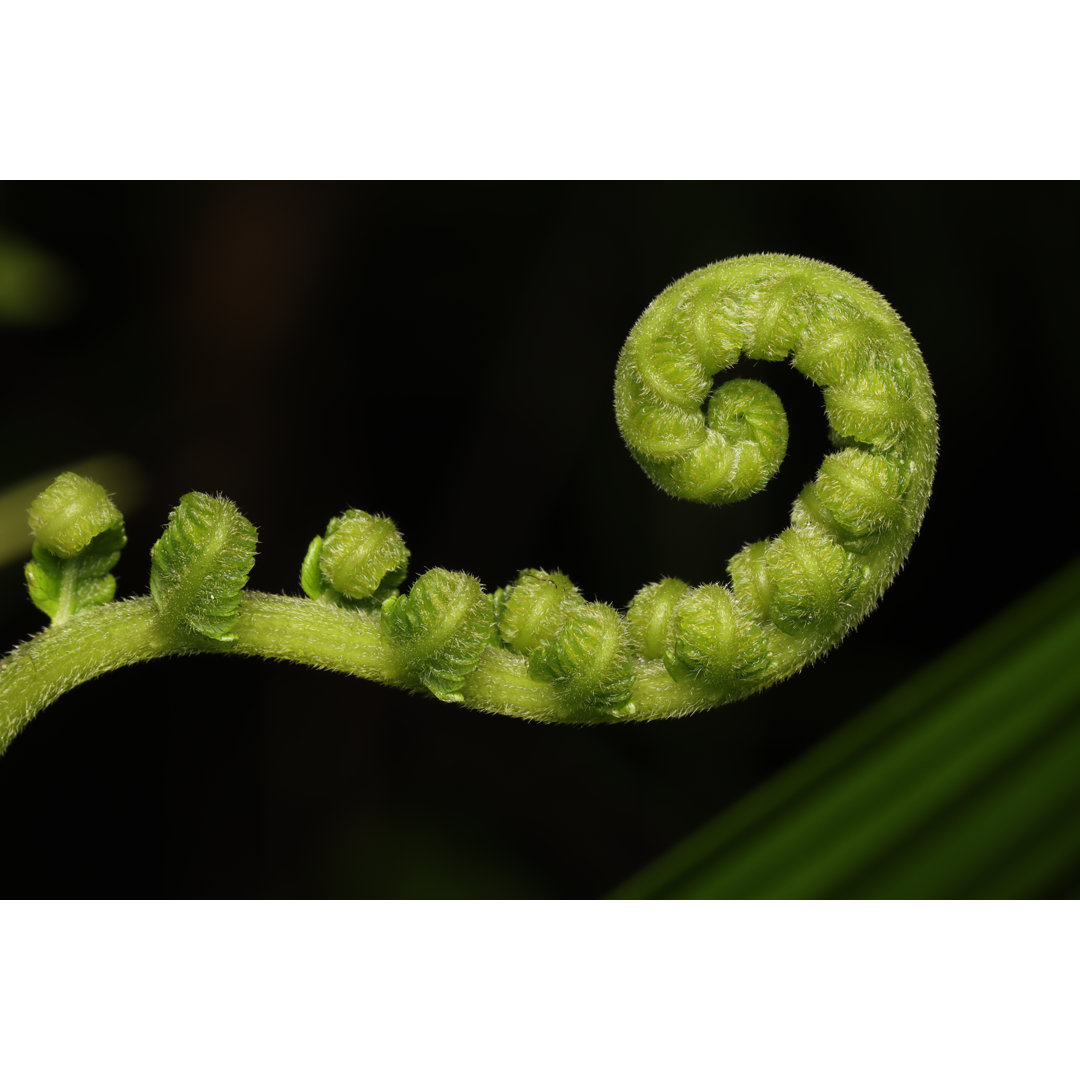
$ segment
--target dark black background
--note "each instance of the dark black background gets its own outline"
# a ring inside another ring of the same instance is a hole
[[[943,437],[938,479],[922,535],[878,612],[828,659],[755,699],[682,720],[575,730],[490,717],[336,675],[233,657],[182,658],[116,673],[74,691],[34,721],[0,761],[0,819],[6,822],[0,893],[11,896],[153,896],[588,897],[602,894],[932,659],[1073,556],[1076,442],[1077,188],[1073,185],[788,183],[686,184],[10,184],[0,188],[0,224],[62,259],[79,291],[69,315],[51,326],[3,331],[2,485],[109,450],[137,459],[149,482],[118,571],[121,595],[145,591],[149,549],[177,498],[192,488],[228,494],[261,529],[253,587],[293,592],[307,541],[347,505],[393,515],[411,547],[415,571],[438,565],[472,571],[491,589],[528,565],[564,569],[588,595],[624,605],[640,585],[664,574],[713,581],[740,544],[781,530],[791,501],[826,449],[821,394],[790,369],[770,366],[762,374],[785,398],[793,433],[787,461],[769,491],[726,511],[678,504],[652,487],[621,447],[610,389],[619,346],[642,308],[670,281],[703,264],[742,253],[779,250],[829,261],[867,280],[894,304],[921,344],[937,390]],[[14,643],[41,626],[14,565],[0,573],[4,643]]]

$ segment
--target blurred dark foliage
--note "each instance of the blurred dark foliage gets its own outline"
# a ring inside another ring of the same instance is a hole
[[[938,392],[943,447],[934,499],[909,563],[867,624],[825,661],[756,699],[683,720],[574,730],[488,717],[340,676],[239,658],[199,657],[127,670],[78,689],[32,723],[0,762],[0,813],[6,823],[0,894],[75,896],[591,897],[602,894],[803,752],[1076,554],[1072,515],[1080,370],[1075,352],[1078,217],[1075,185],[749,183],[608,185],[212,183],[0,186],[0,228],[32,241],[64,264],[77,289],[62,319],[3,331],[4,387],[0,485],[104,451],[128,454],[145,468],[150,486],[118,570],[121,593],[145,592],[149,549],[177,498],[192,488],[230,495],[261,530],[253,587],[294,592],[306,543],[348,505],[393,515],[412,550],[414,571],[437,565],[469,570],[492,589],[528,565],[563,569],[590,595],[624,605],[640,585],[664,574],[714,581],[741,542],[775,533],[827,448],[820,393],[788,367],[760,372],[783,396],[794,434],[786,463],[768,492],[722,511],[678,504],[651,486],[620,445],[610,392],[618,348],[642,308],[673,278],[731,255],[774,250],[820,258],[862,276],[890,300],[920,341]],[[24,596],[18,565],[0,573],[4,645],[34,632],[41,620]]]

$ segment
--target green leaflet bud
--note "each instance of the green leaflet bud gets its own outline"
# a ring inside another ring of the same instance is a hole
[[[564,622],[569,611],[585,603],[578,590],[566,575],[538,570],[521,571],[516,583],[503,591],[498,610],[498,628],[501,639],[519,653],[527,655],[536,648],[550,643],[551,639]]]
[[[768,619],[774,587],[770,578],[766,558],[769,545],[763,540],[746,546],[728,561],[728,570],[732,580],[733,593],[740,607],[756,620],[762,622]]]
[[[901,473],[897,466],[882,456],[857,449],[849,449],[825,457],[814,487],[818,500],[833,522],[847,537],[860,538],[883,532],[905,522],[905,512],[901,497]]]
[[[554,682],[571,709],[600,710],[615,718],[628,717],[636,711],[630,699],[633,688],[633,664],[626,624],[615,609],[603,603],[583,603],[570,610],[563,624],[554,635],[549,645],[534,649],[529,660],[530,675],[539,681]]]
[[[81,611],[110,601],[115,593],[116,582],[111,573],[126,542],[122,516],[100,484],[69,471],[61,475],[35,499],[30,508],[29,521],[34,537],[31,561],[24,568],[32,603],[51,617],[53,625],[60,625]]]
[[[750,358],[777,361],[784,360],[795,348],[802,338],[806,321],[816,307],[815,288],[811,273],[793,267],[788,273],[765,285],[755,299],[756,316],[745,343],[745,351]]]
[[[304,590],[312,599],[323,599],[348,606],[350,601],[372,601],[380,603],[394,593],[404,580],[407,572],[409,552],[392,519],[352,509],[331,520],[324,536],[315,538],[309,547],[301,572],[301,583]]]
[[[792,358],[793,366],[819,386],[830,387],[844,384],[874,363],[876,357],[888,354],[896,336],[896,329],[875,313],[861,313],[849,303],[821,298],[818,302],[817,318],[809,320],[801,341]]]
[[[635,373],[643,388],[658,400],[680,408],[697,408],[708,392],[711,384],[709,374],[696,355],[687,355],[680,352],[675,341],[669,338],[658,338],[654,344],[653,353],[647,358],[639,357],[635,369]]]
[[[328,588],[319,568],[319,563],[323,542],[323,536],[315,536],[310,543],[301,566],[300,582],[303,590],[311,599],[318,600],[327,595]]]
[[[661,582],[644,586],[634,597],[626,614],[630,629],[630,639],[636,654],[647,660],[660,660],[670,645],[675,607],[688,588],[687,584],[679,579],[665,578]]]
[[[392,597],[383,603],[381,623],[382,633],[403,673],[417,686],[422,686],[442,701],[463,702],[462,687],[494,633],[491,602],[476,579],[466,574],[435,568],[418,578],[409,593]]]
[[[909,399],[911,391],[904,385],[902,374],[869,368],[847,377],[840,385],[826,388],[824,395],[831,426],[840,438],[853,440],[881,450],[890,449],[896,445],[908,430],[916,416]]]
[[[689,590],[679,603],[675,615],[674,645],[664,657],[665,668],[677,682],[695,677],[715,686],[726,686],[737,680],[751,680],[767,668],[769,657],[766,639],[761,629],[742,616],[738,610],[731,592],[721,585],[711,584]]]
[[[241,594],[254,563],[258,532],[229,499],[190,492],[182,497],[177,507],[171,512],[167,528],[152,550],[150,589],[163,627],[176,634],[194,633],[212,640],[227,642],[235,640],[231,630],[236,620]]]
[[[101,485],[90,479],[71,472],[60,474],[32,503],[29,512],[29,522],[35,541],[60,558],[71,558],[83,551],[94,538],[107,531],[119,529],[122,536],[123,518]]]
[[[769,544],[766,561],[773,587],[769,614],[776,626],[787,634],[800,634],[814,628],[831,628],[844,625],[849,616],[848,607],[862,579],[862,572],[854,557],[835,543],[806,529],[788,528]]]

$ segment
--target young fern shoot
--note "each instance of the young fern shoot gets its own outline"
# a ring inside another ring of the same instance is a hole
[[[624,615],[607,604],[588,601],[565,575],[533,569],[491,595],[469,574],[433,568],[404,591],[409,552],[391,520],[352,509],[333,519],[310,546],[300,571],[304,598],[268,595],[245,588],[255,555],[256,530],[226,498],[185,494],[151,556],[150,595],[116,603],[111,571],[125,542],[122,518],[100,485],[70,473],[60,476],[32,505],[33,554],[26,570],[31,599],[53,622],[0,662],[0,752],[31,717],[67,690],[106,671],[159,656],[215,651],[285,659],[360,676],[491,712],[543,721],[588,723],[682,715],[745,697],[790,675],[834,646],[875,606],[907,555],[924,516],[937,458],[937,422],[931,383],[917,344],[891,306],[868,285],[840,269],[806,258],[767,254],[730,259],[693,272],[667,288],[643,313],[623,347],[615,377],[616,416],[627,447],[649,477],[673,495],[714,505],[737,501],[763,489],[787,451],[787,419],[777,395],[757,380],[712,381],[742,357],[775,362],[785,360],[822,388],[834,450],[795,501],[790,526],[776,537],[748,544],[728,562],[729,583],[697,586],[670,577],[640,589]]]

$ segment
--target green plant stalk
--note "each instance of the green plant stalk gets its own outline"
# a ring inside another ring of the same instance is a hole
[[[164,657],[198,653],[231,652],[292,661],[383,682],[395,682],[392,660],[379,634],[377,618],[305,600],[245,590],[234,629],[235,641],[224,643],[191,634],[179,633],[165,625],[150,596],[99,606],[45,630],[12,651],[0,663],[0,753],[34,715],[68,691],[100,675],[136,663]]]
[[[155,611],[149,598],[140,598],[105,605],[41,632],[12,651],[0,661],[0,753],[32,717],[67,691],[99,675],[138,662],[172,654],[176,650],[156,633]]]
[[[103,605],[54,625],[12,650],[0,663],[0,754],[31,719],[68,691],[96,677],[127,666],[159,658],[204,653],[233,653],[294,662],[408,689],[420,689],[398,662],[381,634],[379,615],[344,609],[316,601],[244,590],[232,632],[234,640],[223,642],[173,630],[165,623],[149,595]],[[478,710],[525,718],[557,709],[557,691],[549,684],[533,679],[521,658],[494,648],[484,655],[464,686],[464,703]],[[638,686],[642,712],[656,714],[667,707],[667,698],[644,677]],[[657,683],[672,682],[663,673],[652,673]]]

